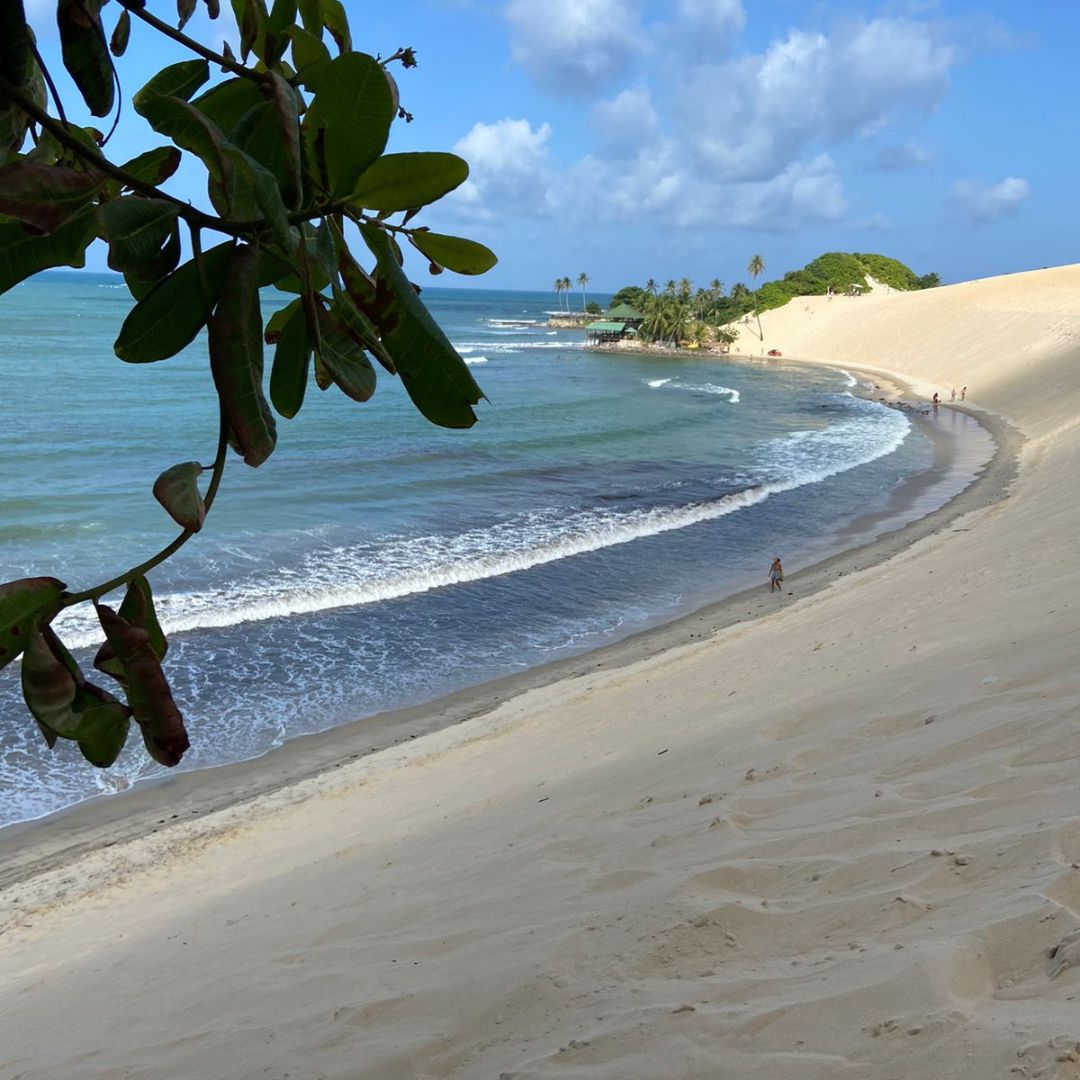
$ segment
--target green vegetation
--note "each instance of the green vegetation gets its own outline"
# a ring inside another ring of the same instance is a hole
[[[107,134],[88,123],[73,99],[63,103],[33,39],[21,0],[4,0],[0,19],[0,293],[46,268],[84,265],[87,246],[99,239],[108,246],[108,266],[123,273],[133,304],[113,349],[122,361],[141,365],[166,360],[193,342],[204,328],[219,417],[218,442],[191,452],[213,463],[183,462],[163,471],[151,490],[180,533],[144,562],[87,587],[72,590],[54,577],[31,577],[0,584],[0,668],[20,657],[23,697],[48,747],[66,738],[96,767],[112,765],[136,722],[151,757],[174,767],[188,748],[188,736],[161,664],[167,649],[146,575],[197,534],[214,502],[231,446],[248,466],[259,467],[277,447],[278,421],[296,416],[312,380],[321,391],[334,386],[355,402],[367,401],[376,387],[375,362],[401,380],[419,413],[437,425],[470,428],[482,393],[464,362],[429,314],[404,269],[405,244],[419,252],[433,273],[483,274],[497,259],[484,245],[419,227],[414,217],[467,179],[468,164],[451,153],[385,153],[393,123],[413,119],[402,105],[391,68],[417,66],[411,47],[381,57],[354,50],[341,0],[231,0],[240,38],[215,48],[184,33],[197,0],[178,0],[176,25],[151,12],[144,0],[123,0],[110,37],[101,23],[102,0],[59,0],[57,24],[64,66],[91,117],[114,118]],[[125,163],[108,144],[121,115],[122,79],[115,62],[129,45],[151,55],[163,35],[193,58],[166,66],[129,99],[131,108],[160,137],[158,146]],[[61,609],[90,603],[102,630],[94,667],[109,679],[110,692],[91,682],[50,625]],[[208,193],[202,210],[165,187],[184,159],[188,178],[201,173]],[[272,287],[291,302],[264,319],[259,297]],[[149,385],[129,403],[132,410],[154,406],[162,390]],[[219,15],[219,0],[203,0],[210,20]],[[49,453],[70,454],[59,433]],[[118,611],[102,601],[123,588]],[[272,372],[265,378],[265,345],[272,346]],[[19,402],[7,402],[5,415],[16,416]],[[57,409],[78,408],[60,397]]]
[[[781,307],[795,297],[850,292],[856,285],[864,291],[872,290],[867,276],[898,290],[911,291],[935,287],[941,283],[936,272],[918,276],[902,262],[879,254],[831,252],[821,255],[801,269],[789,272],[779,279],[764,282],[753,290],[742,282],[736,282],[726,294],[722,282],[714,278],[708,288],[695,288],[685,277],[678,284],[670,279],[661,292],[652,278],[643,287],[627,285],[615,294],[612,304],[627,303],[642,311],[646,318],[637,334],[640,340],[674,345],[704,340],[696,324],[701,323],[710,329],[711,340],[722,342],[731,336],[719,329],[749,315]],[[746,269],[755,281],[766,267],[761,255],[754,255]]]

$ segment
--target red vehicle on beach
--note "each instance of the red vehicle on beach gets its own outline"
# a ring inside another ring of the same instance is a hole
[[[782,352],[777,349],[772,349],[768,351],[767,355],[771,357],[778,357],[782,356]]]

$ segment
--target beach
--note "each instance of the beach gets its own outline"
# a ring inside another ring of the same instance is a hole
[[[6,1013],[0,1075],[16,1077],[397,1077],[742,1078],[1080,1076],[1077,945],[1048,954],[1080,926],[1080,814],[1075,807],[1077,739],[1076,454],[1080,401],[1080,267],[1062,267],[907,294],[797,300],[762,317],[765,350],[907,383],[923,398],[968,386],[965,404],[992,430],[1000,449],[977,483],[930,517],[787,578],[783,599],[762,588],[544,673],[483,688],[391,718],[375,753],[365,731],[345,729],[300,739],[257,761],[179,777],[1,837],[0,1001]]]

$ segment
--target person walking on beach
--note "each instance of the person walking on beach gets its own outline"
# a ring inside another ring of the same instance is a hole
[[[964,401],[966,398],[966,392],[967,388],[965,384],[961,391],[961,401]]]
[[[934,392],[932,399],[932,404],[935,410],[939,407],[939,396],[937,392]]]
[[[955,402],[957,392],[955,388],[952,388],[951,392],[951,396],[950,398],[951,402]]]
[[[769,574],[770,586],[770,594],[776,590],[782,591],[782,584],[784,576],[780,557],[776,556],[772,562]]]

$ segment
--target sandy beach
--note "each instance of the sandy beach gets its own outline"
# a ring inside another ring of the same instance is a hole
[[[369,730],[349,729],[303,740],[257,762],[180,778],[1,837],[0,1077],[572,1078],[576,1080],[1080,1077],[1080,814],[1077,799],[1080,622],[1074,588],[1080,381],[1080,265],[909,293],[798,300],[762,317],[764,341],[739,341],[738,350],[781,349],[785,359],[831,364],[909,383],[924,398],[968,386],[966,405],[992,429],[1000,450],[977,484],[922,522],[788,578],[792,596],[747,595],[524,682],[509,681],[388,720],[375,753]]]

